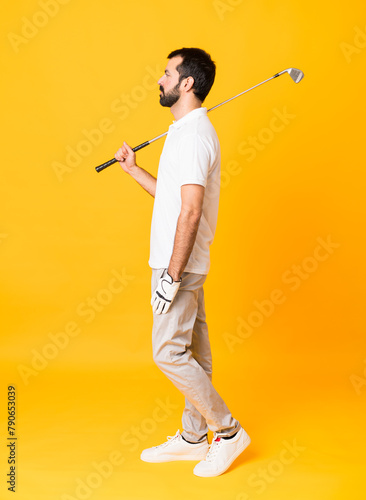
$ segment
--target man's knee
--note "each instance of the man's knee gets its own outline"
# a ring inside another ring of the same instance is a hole
[[[153,355],[153,359],[155,363],[162,371],[166,371],[170,365],[174,365],[181,364],[183,358],[186,352],[187,351],[182,349],[177,346],[166,345],[162,348],[154,350]]]
[[[166,365],[167,361],[167,357],[164,349],[154,349],[153,354],[153,360],[157,366],[161,369],[163,369],[163,366]]]

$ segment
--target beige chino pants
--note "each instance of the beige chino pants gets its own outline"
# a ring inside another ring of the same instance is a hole
[[[209,429],[228,437],[236,433],[240,428],[239,422],[233,418],[228,408],[223,400],[212,385],[212,358],[205,313],[203,285],[207,276],[183,272],[181,286],[167,314],[153,314],[153,325],[152,340],[154,361],[161,370],[173,383],[185,397],[185,406],[182,419],[183,429],[183,436],[187,441],[196,442],[203,440]],[[164,269],[153,269],[151,282],[152,294],[155,290]]]

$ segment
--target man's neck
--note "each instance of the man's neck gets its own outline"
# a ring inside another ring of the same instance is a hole
[[[196,109],[200,108],[202,103],[200,101],[196,100],[197,101],[181,102],[179,101],[170,108],[170,110],[174,117],[175,121],[179,120],[187,114]]]

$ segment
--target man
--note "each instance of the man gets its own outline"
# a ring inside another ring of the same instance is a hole
[[[135,154],[125,142],[115,155],[124,171],[131,175],[145,190],[155,198],[152,221],[149,264],[152,269],[153,345],[153,359],[163,372],[185,396],[185,407],[182,420],[184,430],[161,445],[142,451],[141,460],[148,462],[161,462],[177,460],[199,460],[193,471],[196,476],[208,477],[221,475],[250,443],[250,438],[230,412],[225,403],[212,385],[211,352],[205,315],[203,285],[210,267],[209,248],[213,240],[217,219],[219,196],[220,164],[220,147],[217,135],[207,116],[207,109],[201,106],[211,88],[215,77],[215,65],[210,56],[201,49],[184,48],[170,53],[164,75],[158,81],[161,105],[170,108],[175,120],[169,129],[160,160],[157,179],[136,164]],[[208,429],[214,432],[214,440],[209,448],[207,437]]]

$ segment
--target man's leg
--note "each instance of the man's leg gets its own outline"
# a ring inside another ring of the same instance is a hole
[[[198,290],[198,299],[197,314],[193,329],[192,337],[192,341],[190,349],[194,358],[204,370],[211,381],[212,379],[212,358],[207,325],[204,300],[204,291],[202,285]],[[206,438],[208,427],[205,419],[186,397],[182,421],[184,431],[182,434],[185,439],[191,442],[197,442]]]
[[[193,332],[198,312],[198,296],[206,277],[206,276],[189,273],[183,273],[182,282],[179,290],[167,314],[154,315],[153,336],[153,351],[154,361],[163,372],[184,395],[190,404],[202,415],[210,430],[221,433],[229,437],[234,434],[241,428],[239,422],[234,419],[225,403],[212,385],[210,370],[206,371],[195,358],[191,349]],[[163,270],[153,270],[152,288],[154,288]],[[195,430],[190,429],[194,436]]]

